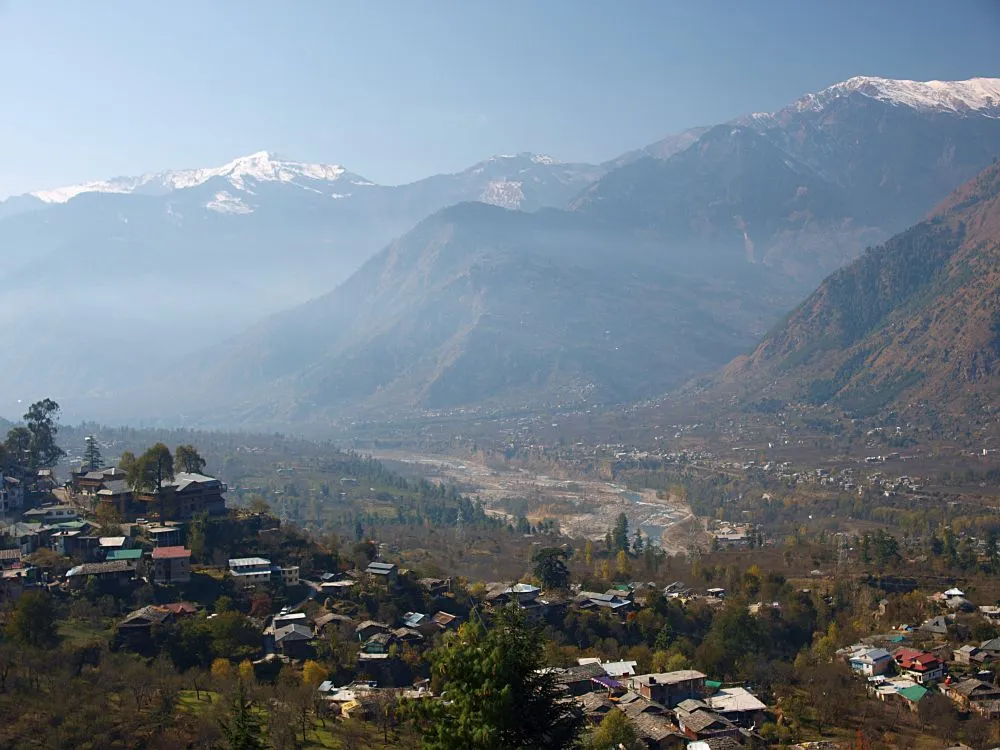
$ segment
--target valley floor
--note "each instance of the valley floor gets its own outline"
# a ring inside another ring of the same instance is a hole
[[[558,519],[562,532],[572,537],[602,538],[620,513],[625,512],[633,528],[640,528],[647,537],[655,541],[670,555],[710,542],[704,526],[681,497],[671,493],[659,493],[654,490],[631,491],[622,484],[565,476],[557,477],[533,473],[527,470],[489,466],[476,459],[398,450],[374,450],[373,457],[386,462],[415,467],[418,473],[431,480],[446,480],[470,495],[478,495],[486,504],[490,514],[514,517],[511,509],[515,503],[528,504],[524,514],[529,520]]]

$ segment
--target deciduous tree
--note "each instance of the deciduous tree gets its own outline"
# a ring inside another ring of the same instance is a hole
[[[177,470],[190,473],[202,473],[206,467],[206,462],[193,445],[185,444],[177,447],[174,456],[174,464]]]

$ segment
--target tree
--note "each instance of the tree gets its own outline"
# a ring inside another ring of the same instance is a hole
[[[193,445],[185,444],[177,447],[174,456],[174,466],[180,471],[190,473],[203,473],[207,462],[201,456]]]
[[[238,675],[241,682],[248,684],[252,682],[255,678],[254,668],[252,662],[248,659],[243,659],[238,665]]]
[[[57,402],[47,398],[32,404],[24,416],[26,427],[31,436],[31,440],[28,466],[33,472],[39,468],[52,468],[66,452],[57,446],[55,440],[58,429],[56,422],[60,408]]]
[[[220,658],[215,658],[211,664],[211,672],[212,676],[220,680],[226,680],[231,676],[232,670],[232,666],[228,659]]]
[[[85,437],[85,446],[83,456],[83,466],[90,471],[97,471],[103,467],[103,461],[99,442],[95,436],[92,435]]]
[[[18,426],[11,429],[6,437],[5,446],[9,461],[18,466],[27,467],[30,462],[30,457],[32,436],[29,430],[25,427]]]
[[[534,574],[541,582],[545,589],[564,589],[568,587],[570,576],[570,572],[564,561],[567,555],[566,550],[559,548],[545,548],[538,551],[534,556]]]
[[[327,670],[320,664],[313,660],[306,660],[303,665],[302,679],[304,684],[313,687],[317,687],[327,678]]]
[[[248,698],[243,681],[239,680],[231,705],[228,718],[220,723],[221,730],[228,750],[262,750],[266,747],[263,738],[262,723],[253,705],[252,701]]]
[[[37,648],[50,648],[58,642],[58,636],[55,620],[55,613],[51,596],[40,591],[27,591],[20,597],[6,625],[5,634],[7,638],[20,644]]]
[[[134,468],[137,461],[136,456],[130,451],[124,451],[121,455],[118,462],[118,468],[125,473],[127,477],[134,472]]]
[[[594,731],[587,743],[587,747],[597,750],[606,750],[610,748],[626,748],[626,750],[638,750],[643,747],[631,722],[624,712],[619,710],[611,710],[603,719],[600,724]]]
[[[472,747],[497,750],[566,748],[574,746],[583,724],[583,717],[575,706],[563,701],[551,674],[537,672],[543,663],[543,638],[539,629],[527,625],[523,614],[515,604],[499,611],[489,631],[477,621],[466,622],[456,634],[449,634],[443,645],[432,653],[432,673],[442,686],[446,701],[415,701],[411,706],[422,736],[423,746],[431,750],[456,750]]]
[[[163,504],[163,484],[174,478],[174,461],[168,447],[162,443],[156,443],[137,459],[127,477],[128,482],[134,490],[147,492],[156,495],[158,502],[160,519],[164,520],[165,516]]]
[[[630,564],[625,550],[619,550],[616,557],[616,573],[622,576],[627,576],[630,571]]]
[[[612,549],[617,550],[629,551],[629,534],[628,529],[629,525],[627,517],[625,513],[620,513],[611,532]]]

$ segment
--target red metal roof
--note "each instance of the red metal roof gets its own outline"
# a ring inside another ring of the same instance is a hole
[[[167,547],[158,547],[153,549],[152,554],[152,559],[172,559],[190,557],[191,551],[182,546],[169,546]]]

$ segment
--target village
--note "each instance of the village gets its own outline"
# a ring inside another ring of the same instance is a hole
[[[677,580],[663,586],[637,581],[617,583],[606,591],[584,591],[578,583],[546,590],[536,576],[505,583],[472,582],[454,578],[425,578],[392,561],[392,552],[376,540],[361,540],[365,555],[358,564],[324,566],[282,553],[282,545],[270,545],[278,554],[263,556],[267,538],[282,534],[277,520],[247,511],[226,510],[224,483],[204,473],[179,472],[158,492],[132,490],[118,467],[74,471],[66,484],[57,487],[50,469],[39,470],[34,478],[4,476],[3,511],[2,600],[14,604],[31,589],[43,589],[61,597],[108,596],[125,603],[140,589],[151,601],[120,615],[111,636],[115,647],[149,655],[189,622],[212,620],[247,605],[246,627],[250,635],[234,650],[260,680],[282,668],[325,663],[315,690],[326,712],[337,717],[369,719],[385,699],[435,700],[424,655],[470,617],[487,621],[497,608],[516,607],[534,624],[565,622],[568,612],[590,613],[628,625],[657,597],[685,608],[722,609],[727,603],[727,591],[721,587],[692,588]],[[613,711],[623,712],[646,748],[695,747],[761,747],[773,742],[782,707],[754,693],[752,686],[688,668],[649,672],[639,660],[580,656],[577,664],[543,668],[595,728]],[[897,703],[916,713],[929,694],[946,696],[956,708],[991,720],[1000,718],[1000,692],[993,663],[1000,655],[1000,638],[970,639],[969,622],[1000,623],[1000,606],[972,603],[960,589],[952,588],[926,598],[928,611],[937,613],[920,623],[898,625],[885,632],[869,634],[831,655],[858,676],[872,700]],[[203,525],[208,522],[242,528],[243,546],[232,547],[223,565],[207,563]],[[751,528],[723,523],[712,528],[718,542],[741,549]],[[746,607],[751,617],[766,617],[780,611],[782,603],[760,601]],[[201,534],[198,564],[192,564],[191,533]],[[888,601],[883,599],[872,616],[884,617]]]

